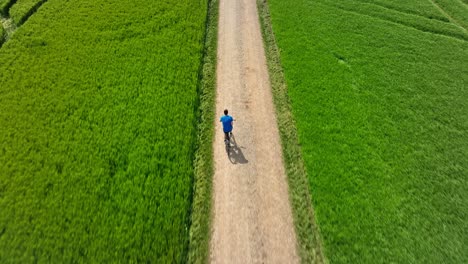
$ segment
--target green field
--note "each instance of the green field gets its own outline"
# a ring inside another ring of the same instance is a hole
[[[11,0],[0,0],[0,14],[4,16],[5,16],[9,7],[9,4]]]
[[[464,3],[460,0],[433,0],[433,3],[439,7],[443,11],[441,12],[445,12],[445,15],[449,16],[451,21],[454,23],[467,30],[468,26],[468,7],[467,3]]]
[[[93,0],[69,1],[49,0],[16,31],[0,50],[0,263],[30,263],[133,262],[172,263],[183,262],[187,256],[189,223],[193,178],[193,165],[198,117],[199,95],[199,76],[205,29],[207,1],[115,1]]]
[[[444,13],[429,1],[348,1],[270,0],[269,4],[273,29],[280,50],[280,54],[310,184],[311,194],[326,256],[331,263],[468,263],[468,115],[468,35],[461,25],[468,15],[466,0],[457,14],[447,7],[452,1],[437,1]],[[453,17],[460,23],[453,23]]]
[[[5,39],[5,35],[6,33],[4,29],[2,24],[0,22],[0,48],[3,43]]]
[[[16,2],[11,8],[9,12],[10,17],[12,18],[15,24],[19,25],[24,23],[28,18],[31,15],[44,3],[48,0],[17,0]]]
[[[431,0],[427,1],[411,1],[389,0],[358,0],[357,3],[366,3],[370,5],[385,7],[385,11],[396,11],[405,14],[409,14],[418,15],[426,18],[449,22],[449,19],[440,12],[434,5]],[[447,1],[453,1],[449,0]]]

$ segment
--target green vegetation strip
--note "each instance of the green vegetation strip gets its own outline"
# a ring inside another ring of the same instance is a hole
[[[199,114],[198,139],[198,149],[196,153],[195,160],[194,197],[193,196],[190,236],[188,260],[189,263],[207,263],[209,254],[210,231],[212,216],[211,217],[213,161],[213,149],[212,149],[214,133],[213,121],[215,118],[215,103],[217,47],[218,10],[219,0],[210,0],[209,2],[207,23],[206,27],[203,66],[201,74]]]
[[[441,9],[442,10],[440,11],[451,17],[449,19],[464,29],[465,31],[468,30],[468,6],[459,1],[449,0],[431,0],[437,7]]]
[[[290,103],[287,92],[287,88],[284,77],[279,55],[279,51],[276,44],[274,35],[272,29],[267,1],[258,0],[257,3],[262,30],[270,78],[276,111],[277,120],[279,128],[283,152],[288,178],[289,194],[292,204],[295,229],[297,236],[299,253],[301,257],[302,263],[321,263],[325,262],[325,258],[323,254],[319,232],[315,219],[314,211],[311,202],[306,172],[304,168],[304,163],[298,141],[296,127],[290,107]]]
[[[389,0],[358,0],[358,2],[362,2],[374,5],[379,5],[386,8],[390,10],[397,11],[404,13],[419,15],[431,19],[436,19],[442,21],[449,22],[449,19],[440,12],[431,2],[431,0],[427,1],[411,1]]]
[[[17,2],[11,7],[9,12],[10,16],[13,20],[16,25],[20,25],[24,23],[34,12],[36,12],[39,7],[47,1],[48,0],[17,0]]]
[[[384,19],[389,16],[412,23],[403,13],[399,19],[394,12],[382,10],[381,14],[354,1],[343,2],[298,0],[269,0],[272,25],[279,50],[299,139],[309,181],[311,194],[325,254],[331,263],[468,263],[468,147],[468,51],[468,42],[462,38],[436,34]],[[444,32],[446,26],[436,22],[432,27],[439,32]],[[418,24],[424,23],[425,18],[410,17]]]
[[[78,1],[50,1],[41,7],[41,11],[30,18],[0,50],[0,263],[85,263],[89,262],[104,263],[122,262],[171,263],[187,262],[188,254],[189,228],[197,129],[199,101],[198,89],[207,11],[207,1],[126,1],[82,0]]]
[[[0,23],[0,47],[2,46],[3,42],[4,42],[6,37],[6,33],[3,26],[3,23]]]
[[[12,5],[13,5],[15,1],[13,0],[0,0],[0,13],[2,16],[6,16],[8,15],[8,11]]]
[[[333,6],[350,13],[355,13],[363,16],[367,16],[371,18],[375,18],[397,24],[403,26],[416,29],[424,32],[457,38],[463,40],[468,40],[468,34],[464,30],[457,25],[451,23],[424,17],[417,15],[409,14],[386,8],[381,6],[368,4],[369,3],[362,3],[359,1],[354,1],[352,5],[348,2],[329,0],[323,0],[319,3],[325,3],[331,6]],[[431,8],[435,8],[434,6],[430,6]]]

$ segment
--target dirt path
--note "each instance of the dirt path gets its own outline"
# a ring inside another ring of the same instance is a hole
[[[227,107],[235,119],[234,128],[235,145],[227,155],[224,145],[221,124],[216,121],[216,132],[214,146],[215,170],[213,187],[214,213],[210,251],[210,259],[212,263],[298,263],[299,259],[296,248],[296,240],[288,194],[288,187],[282,157],[281,147],[275,114],[256,6],[256,0],[221,0],[219,18],[216,110],[219,118]]]

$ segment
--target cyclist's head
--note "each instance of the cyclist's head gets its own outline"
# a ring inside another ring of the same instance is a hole
[[[228,115],[228,110],[226,108],[224,111],[225,116],[226,115]]]

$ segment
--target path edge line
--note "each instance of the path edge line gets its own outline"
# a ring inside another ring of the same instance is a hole
[[[219,0],[208,0],[207,14],[205,28],[205,34],[203,50],[202,63],[199,74],[198,108],[197,129],[197,146],[193,163],[194,164],[193,195],[190,223],[187,263],[207,263],[209,254],[209,245],[211,237],[212,209],[212,183],[214,171],[213,146],[215,109],[216,83],[217,45],[218,20],[219,8]]]
[[[301,148],[299,144],[297,131],[294,118],[291,109],[287,86],[281,64],[279,48],[277,46],[271,22],[267,0],[257,0],[257,5],[269,75],[282,147],[283,156],[288,182],[288,188],[290,200],[292,206],[294,226],[296,232],[298,252],[301,258],[301,263],[328,263],[325,256],[319,229],[316,220],[309,189],[307,173],[305,169]]]

